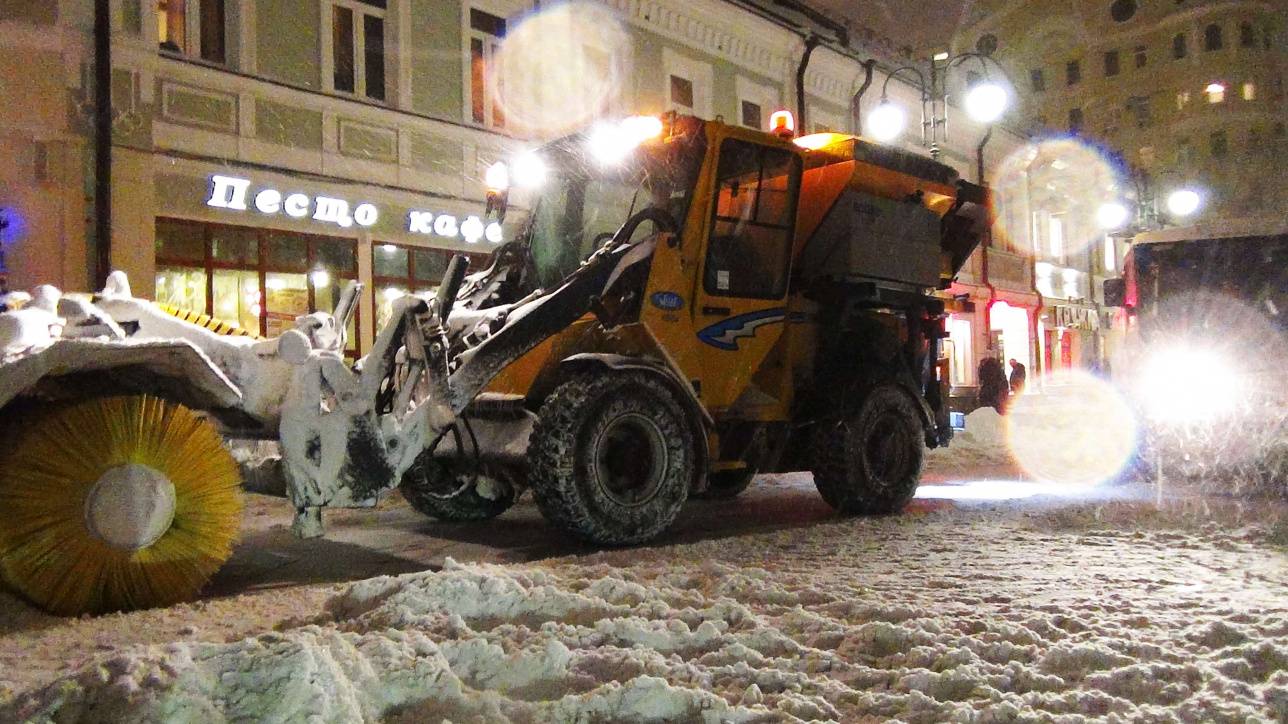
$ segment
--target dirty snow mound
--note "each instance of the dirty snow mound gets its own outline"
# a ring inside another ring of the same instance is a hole
[[[1013,462],[1007,441],[1006,419],[991,407],[981,407],[965,416],[965,430],[956,431],[948,447],[932,449],[928,453],[928,462],[933,465],[949,466],[1004,465]]]
[[[575,722],[908,721],[1288,721],[1288,570],[1281,552],[1222,531],[1062,530],[1032,516],[1008,523],[951,512],[914,517],[856,520],[670,548],[622,551],[521,566],[447,563],[443,570],[360,581],[339,589],[326,603],[330,621],[227,643],[189,642],[103,654],[62,679],[0,707],[0,720],[227,720]]]

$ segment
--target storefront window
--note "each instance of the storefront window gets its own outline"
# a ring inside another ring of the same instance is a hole
[[[358,277],[354,241],[286,232],[165,219],[157,219],[157,271],[156,300],[185,309],[207,314],[269,337],[276,336],[292,326],[296,317],[317,310],[332,311],[344,282]],[[347,356],[357,357],[357,314],[349,324]]]
[[[375,243],[372,252],[374,311],[377,331],[390,319],[393,301],[409,293],[428,294],[438,287],[450,259],[455,252],[449,250],[401,246],[392,244]],[[466,254],[470,261],[469,272],[481,271],[487,259],[486,255]]]

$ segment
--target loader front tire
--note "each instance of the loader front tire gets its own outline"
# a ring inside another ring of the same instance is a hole
[[[539,508],[548,520],[579,539],[601,545],[629,545],[652,539],[671,525],[687,498],[695,463],[691,428],[679,403],[664,382],[644,372],[602,372],[575,376],[555,389],[542,406],[529,443],[530,485]]]
[[[925,453],[923,430],[919,413],[909,396],[894,386],[887,385],[875,388],[866,398],[856,412],[821,426],[813,438],[812,469],[816,486],[825,501],[840,512],[855,514],[887,514],[900,512],[913,497],[919,484]]]
[[[504,476],[489,470],[483,470],[474,475],[471,471],[454,469],[453,465],[434,459],[430,451],[424,451],[402,477],[399,488],[403,497],[416,511],[444,522],[468,522],[488,520],[497,517],[510,508],[518,497],[514,485]]]

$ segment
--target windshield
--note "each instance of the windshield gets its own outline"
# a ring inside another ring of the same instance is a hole
[[[703,144],[701,133],[690,137],[643,146],[618,163],[604,164],[591,157],[581,135],[557,142],[543,151],[550,165],[549,173],[537,198],[528,230],[528,238],[540,286],[555,284],[575,270],[582,261],[607,241],[631,216],[648,207],[661,208],[668,211],[680,229],[683,224],[702,157]],[[642,224],[633,236],[641,238],[655,231],[652,224]]]
[[[1136,250],[1140,309],[1147,314],[1158,314],[1161,307],[1167,307],[1174,297],[1203,293],[1240,301],[1264,315],[1280,328],[1288,328],[1288,235],[1201,240],[1140,245]]]

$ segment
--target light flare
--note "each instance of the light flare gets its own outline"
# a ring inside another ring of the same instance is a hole
[[[1039,480],[1069,486],[1094,486],[1114,478],[1127,464],[1135,451],[1138,432],[1137,422],[1130,406],[1109,383],[1088,373],[1075,370],[1061,370],[1045,376],[1038,384],[1044,393],[1013,397],[1006,417],[1008,442],[1015,459],[1028,474]]]
[[[530,15],[507,33],[486,72],[492,99],[506,128],[525,136],[543,138],[560,136],[586,126],[595,118],[627,105],[625,94],[631,74],[632,38],[617,16],[597,3],[578,1],[549,6]]]

